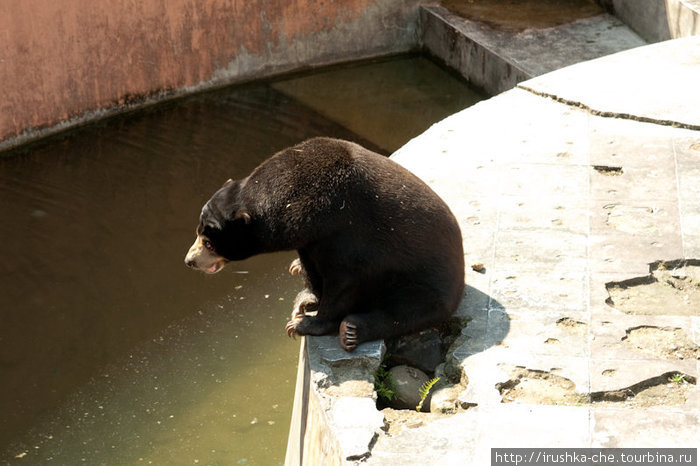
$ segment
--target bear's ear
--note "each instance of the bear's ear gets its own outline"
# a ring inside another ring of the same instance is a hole
[[[230,186],[229,185],[233,184],[234,181],[230,178],[222,185],[222,189],[224,187]]]
[[[241,209],[239,210],[238,210],[234,218],[234,222],[236,220],[242,219],[243,220],[245,224],[249,224],[251,220],[251,218],[249,212],[245,209]]]

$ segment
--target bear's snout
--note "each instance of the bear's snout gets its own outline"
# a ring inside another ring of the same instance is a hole
[[[202,237],[198,235],[194,243],[190,248],[185,258],[185,264],[189,267],[210,274],[216,273],[222,269],[228,261],[224,258],[216,254],[211,247],[207,247],[208,239]]]

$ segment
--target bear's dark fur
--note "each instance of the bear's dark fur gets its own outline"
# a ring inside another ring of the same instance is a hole
[[[224,261],[244,259],[255,254],[284,250],[298,250],[299,260],[293,262],[290,271],[303,274],[307,287],[298,296],[287,330],[290,335],[321,335],[339,332],[341,345],[350,352],[361,342],[414,332],[444,320],[456,310],[464,291],[464,259],[461,233],[457,221],[446,204],[424,183],[410,172],[391,160],[350,142],[327,138],[315,138],[279,152],[256,168],[246,179],[227,182],[203,207],[197,232],[199,238],[210,252]],[[189,252],[187,263],[196,268],[197,254]],[[218,271],[220,267],[206,265],[207,271]],[[316,316],[306,314],[317,310]]]

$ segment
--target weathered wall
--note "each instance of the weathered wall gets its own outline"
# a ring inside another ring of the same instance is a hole
[[[300,348],[294,404],[285,459],[285,466],[322,465],[334,466],[342,464],[342,457],[341,448],[327,419],[318,394],[311,381],[311,371],[307,351],[306,338],[302,336]]]
[[[311,66],[406,51],[416,44],[416,28],[419,0],[110,0],[61,0],[50,2],[39,0],[8,0],[0,2],[0,144],[1,150],[88,120],[175,95]]]
[[[691,36],[700,34],[700,0],[598,0],[599,3],[605,7],[647,41],[652,43],[672,39]]]
[[[376,408],[376,398],[373,373],[378,369],[386,350],[383,340],[365,343],[351,353],[341,349],[337,336],[302,337],[293,410],[284,466],[339,465],[355,464],[359,460],[369,457],[372,446],[384,424],[384,417]]]

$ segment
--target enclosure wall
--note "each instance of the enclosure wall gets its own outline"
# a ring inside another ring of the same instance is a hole
[[[111,1],[77,0],[8,0],[0,3],[0,150],[5,149],[86,121],[171,97],[227,84],[330,63],[407,51],[416,44],[417,0],[115,0]]]

